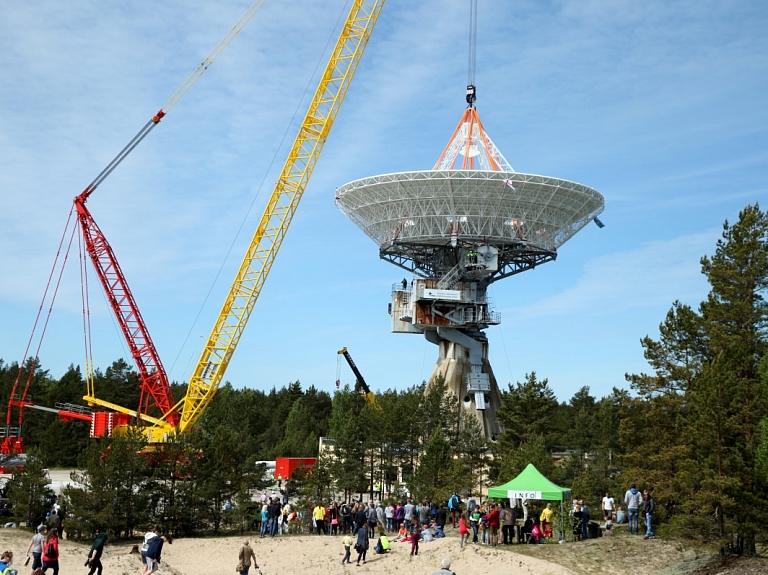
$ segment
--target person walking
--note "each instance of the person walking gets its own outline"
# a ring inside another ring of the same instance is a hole
[[[655,510],[655,502],[650,490],[645,490],[644,495],[643,512],[644,510],[646,525],[646,532],[644,539],[655,537],[652,526],[652,516]]]
[[[417,521],[411,521],[411,534],[410,536],[412,545],[411,552],[411,556],[418,555],[419,547],[419,541],[421,537],[421,531],[420,527],[417,523]]]
[[[104,547],[108,538],[106,533],[102,532],[97,538],[90,549],[86,563],[90,568],[88,575],[93,575],[94,573],[98,573],[98,575],[102,575],[103,567],[100,559],[103,553]]]
[[[149,547],[146,553],[145,569],[144,573],[146,575],[158,570],[161,559],[162,549],[165,542],[172,544],[172,537],[166,534],[162,534],[150,540]]]
[[[59,560],[59,546],[58,529],[54,527],[47,532],[42,560],[42,570],[44,574],[50,567],[53,571],[53,575],[58,575],[59,567],[58,558]]]
[[[629,535],[638,535],[638,517],[640,505],[642,503],[643,497],[637,488],[635,483],[632,483],[630,489],[625,494],[624,501],[627,507],[628,521],[628,531]]]
[[[351,548],[352,540],[351,536],[347,533],[345,533],[343,543],[345,551],[345,554],[341,562],[342,566],[346,562],[348,565],[350,562]]]
[[[42,567],[42,561],[43,545],[45,541],[45,526],[41,524],[37,527],[36,532],[33,536],[28,546],[26,553],[27,558],[31,553],[33,560],[32,559],[31,573]]]
[[[602,508],[605,521],[610,521],[613,517],[613,509],[615,501],[613,497],[611,497],[610,492],[606,491],[605,495],[602,500]]]
[[[361,557],[363,563],[366,564],[366,555],[369,545],[369,540],[368,529],[367,525],[363,523],[358,530],[357,534],[356,547],[358,553],[357,562],[358,567],[360,565]]]
[[[463,549],[465,544],[468,540],[469,536],[469,531],[467,515],[466,513],[462,513],[459,520],[460,547],[460,549]]]
[[[253,560],[254,568],[259,569],[254,550],[250,547],[249,540],[245,538],[243,545],[242,545],[238,555],[239,565],[239,571],[241,575],[248,575],[251,564],[251,559]]]

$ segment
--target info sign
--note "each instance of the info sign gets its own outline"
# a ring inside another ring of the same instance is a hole
[[[542,492],[540,491],[509,490],[508,491],[508,497],[511,499],[519,499],[540,500],[542,497]]]

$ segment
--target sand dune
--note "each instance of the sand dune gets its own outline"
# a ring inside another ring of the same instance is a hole
[[[353,549],[352,558],[354,564],[342,566],[343,548],[341,537],[309,535],[305,536],[289,536],[251,540],[263,575],[294,575],[298,573],[339,574],[390,574],[395,570],[402,570],[411,574],[430,574],[439,569],[442,557],[451,556],[452,562],[451,569],[459,575],[507,575],[511,573],[545,575],[572,575],[571,571],[559,565],[514,553],[504,549],[470,545],[460,552],[457,536],[428,543],[421,542],[419,556],[410,557],[410,543],[393,543],[391,552],[385,555],[376,555],[369,549],[367,564],[357,567],[354,562],[357,556]],[[235,573],[238,554],[243,537],[201,538],[179,539],[164,547],[159,575],[202,575]],[[133,544],[127,543],[107,544],[103,558],[104,575],[138,575],[142,572],[139,555],[130,553]],[[66,575],[78,574],[87,575],[87,569],[83,566],[89,545],[62,540],[60,551],[60,572]],[[14,565],[21,575],[28,575],[28,570],[23,567],[23,559],[29,538],[26,533],[0,529],[0,549],[13,549],[16,560]],[[251,567],[250,575],[258,575],[258,571]]]

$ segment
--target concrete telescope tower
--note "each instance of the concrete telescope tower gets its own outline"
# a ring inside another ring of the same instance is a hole
[[[474,107],[475,88],[472,82],[467,89],[467,107],[448,144],[431,170],[384,174],[353,181],[337,188],[335,198],[338,208],[378,245],[380,257],[411,273],[414,279],[393,285],[390,308],[392,332],[422,334],[439,348],[439,355],[428,385],[441,375],[468,414],[476,416],[487,438],[492,438],[501,430],[495,414],[502,401],[488,358],[488,341],[483,330],[502,321],[499,314],[493,311],[486,292],[490,284],[556,259],[557,249],[592,220],[602,227],[597,217],[604,209],[604,197],[592,188],[576,183],[551,177],[515,172],[487,134]]]

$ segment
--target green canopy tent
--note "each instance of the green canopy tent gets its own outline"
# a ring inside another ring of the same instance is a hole
[[[488,497],[503,499],[539,500],[560,501],[561,526],[564,515],[563,501],[571,498],[571,489],[556,485],[539,472],[533,464],[528,464],[524,470],[516,477],[505,484],[488,488]],[[562,531],[559,538],[563,538]]]
[[[516,477],[505,484],[488,488],[488,497],[504,499],[522,499],[563,501],[571,497],[571,489],[560,487],[549,480],[539,472],[533,464],[528,464],[526,468]]]

